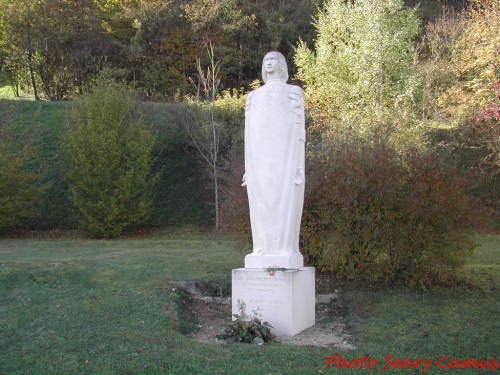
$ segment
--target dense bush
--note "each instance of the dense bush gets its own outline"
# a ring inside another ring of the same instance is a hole
[[[19,129],[14,128],[12,114],[9,109],[1,115],[0,122],[0,230],[11,229],[20,223],[22,219],[34,216],[38,213],[36,209],[42,198],[42,194],[47,186],[41,183],[43,176],[41,172],[34,170],[35,168],[33,161],[36,154],[33,144],[33,140]]]
[[[145,128],[142,120],[131,108],[131,93],[122,86],[106,81],[96,86],[91,94],[85,97],[73,113],[73,118],[76,125],[64,139],[62,147],[66,162],[66,172],[73,201],[81,214],[80,221],[83,228],[90,234],[97,237],[111,237],[116,236],[144,221],[152,202],[152,195],[155,179],[150,176],[153,162],[152,151],[154,140],[154,134]]]
[[[448,281],[472,251],[474,247],[470,234],[477,218],[474,207],[465,192],[464,182],[452,168],[445,166],[433,153],[411,149],[401,156],[381,140],[368,143],[352,139],[334,145],[326,152],[309,161],[305,204],[302,225],[301,247],[307,263],[339,276],[407,286],[424,286]]]

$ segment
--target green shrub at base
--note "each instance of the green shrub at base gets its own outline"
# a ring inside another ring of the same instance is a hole
[[[232,342],[237,343],[257,344],[260,345],[275,341],[275,335],[271,332],[272,326],[267,322],[262,322],[261,317],[258,311],[253,311],[253,316],[248,315],[246,312],[246,304],[239,299],[237,303],[239,314],[233,314],[234,320],[224,329],[223,333],[216,335],[218,340],[224,340],[228,343]]]
[[[80,213],[80,224],[93,237],[114,237],[143,222],[151,206],[155,179],[150,175],[153,162],[152,151],[154,140],[153,133],[145,128],[141,119],[131,108],[131,93],[116,83],[106,82],[95,87],[92,93],[83,99],[80,106],[73,111],[73,118],[76,125],[64,139],[62,147],[66,162],[66,174],[73,201]]]
[[[450,281],[475,247],[470,235],[477,219],[474,207],[465,192],[465,183],[453,169],[442,164],[438,158],[430,152],[418,150],[408,150],[404,155],[400,155],[381,141],[368,142],[352,139],[337,143],[321,156],[311,159],[308,168],[309,173],[301,232],[301,248],[307,263],[341,277],[398,285],[425,287]]]

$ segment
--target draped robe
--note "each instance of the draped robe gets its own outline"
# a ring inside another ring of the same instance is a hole
[[[243,185],[247,187],[249,201],[253,246],[252,256],[262,255],[297,256],[302,260],[299,250],[299,236],[304,196],[305,174],[304,170],[305,148],[305,125],[303,93],[300,87],[277,81],[268,81],[265,85],[251,92],[247,100],[245,118],[245,173]]]

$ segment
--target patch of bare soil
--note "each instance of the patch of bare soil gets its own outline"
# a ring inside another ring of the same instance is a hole
[[[338,312],[342,310],[343,296],[341,292],[337,291],[335,293],[316,296],[316,324],[293,337],[277,336],[276,341],[285,344],[301,346],[313,346],[351,350],[355,349],[354,338],[350,335],[344,319]],[[188,304],[191,316],[198,322],[198,330],[188,335],[202,343],[225,344],[225,340],[217,340],[216,335],[221,334],[231,321],[232,317],[231,298],[204,296],[202,292],[193,282],[174,283],[190,294],[191,298]]]

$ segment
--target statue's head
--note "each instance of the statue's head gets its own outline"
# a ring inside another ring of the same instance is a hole
[[[288,79],[288,71],[286,61],[284,56],[280,52],[276,51],[269,51],[264,57],[262,67],[262,77],[265,84],[268,80],[268,73],[270,68],[268,66],[266,69],[266,62],[270,59],[276,59],[277,63],[275,67],[278,74],[279,80],[284,83],[286,83]]]

